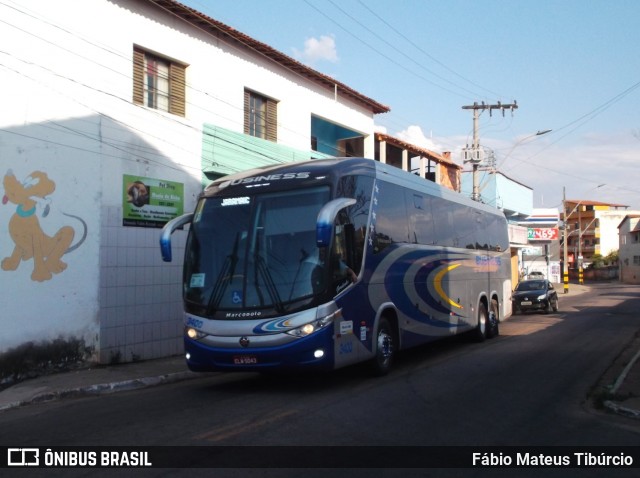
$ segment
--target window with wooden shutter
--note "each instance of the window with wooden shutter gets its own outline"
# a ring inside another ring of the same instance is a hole
[[[246,89],[244,92],[244,134],[249,135],[250,133],[250,92]]]
[[[134,46],[133,57],[133,103],[168,112],[185,117],[186,109],[185,78],[186,67],[176,62],[157,56],[138,48]]]
[[[266,104],[266,134],[265,139],[273,142],[277,142],[277,103],[271,99],[267,99]]]
[[[185,67],[175,63],[171,63],[169,71],[169,113],[185,117],[185,106],[186,102],[185,91]]]
[[[133,58],[133,102],[136,104],[144,104],[144,52],[134,47]]]
[[[244,132],[245,134],[275,142],[277,141],[277,102],[273,100],[248,90],[244,91]]]

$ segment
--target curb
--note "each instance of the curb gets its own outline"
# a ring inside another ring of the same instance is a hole
[[[632,408],[626,407],[614,401],[607,400],[602,403],[606,408],[615,413],[632,418],[640,419],[640,411]],[[639,349],[630,361],[629,361],[612,386],[610,392],[614,395],[623,383],[632,368],[640,357],[640,351]]]
[[[157,376],[126,380],[117,382],[97,384],[53,391],[49,391],[38,393],[27,399],[20,400],[4,404],[0,404],[0,412],[10,409],[36,403],[43,403],[73,397],[91,396],[128,391],[168,384],[197,378],[204,376],[194,372],[188,371]]]
[[[621,404],[608,400],[603,403],[603,404],[607,409],[613,412],[623,416],[638,419],[640,419],[640,411],[620,405]]]

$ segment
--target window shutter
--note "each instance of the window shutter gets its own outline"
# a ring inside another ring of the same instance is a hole
[[[250,135],[250,94],[248,90],[244,90],[244,134]]]
[[[134,47],[133,54],[133,102],[136,104],[144,104],[144,52]]]
[[[186,107],[185,82],[185,66],[174,63],[171,63],[169,70],[169,97],[170,101],[169,106],[169,112],[176,115],[185,116]]]
[[[277,103],[269,98],[266,103],[266,139],[273,142],[277,142]]]

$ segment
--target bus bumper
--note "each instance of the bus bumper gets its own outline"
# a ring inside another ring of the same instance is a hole
[[[278,346],[255,348],[248,347],[226,348],[212,346],[185,336],[184,341],[186,362],[189,369],[196,372],[225,371],[236,372],[240,371],[299,370],[334,370],[333,326],[329,326],[315,333],[286,344]]]

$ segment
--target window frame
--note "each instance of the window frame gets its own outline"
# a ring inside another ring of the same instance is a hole
[[[273,99],[249,89],[244,89],[244,134],[273,142],[277,142],[277,101]],[[260,112],[256,112],[255,103],[260,101]]]
[[[133,52],[133,102],[155,110],[162,111],[184,117],[186,116],[186,65],[166,57],[135,46]],[[150,61],[166,65],[166,72],[167,88],[160,94],[166,96],[166,100],[163,106],[158,100],[158,87],[149,87],[148,79],[154,77],[148,75]]]

